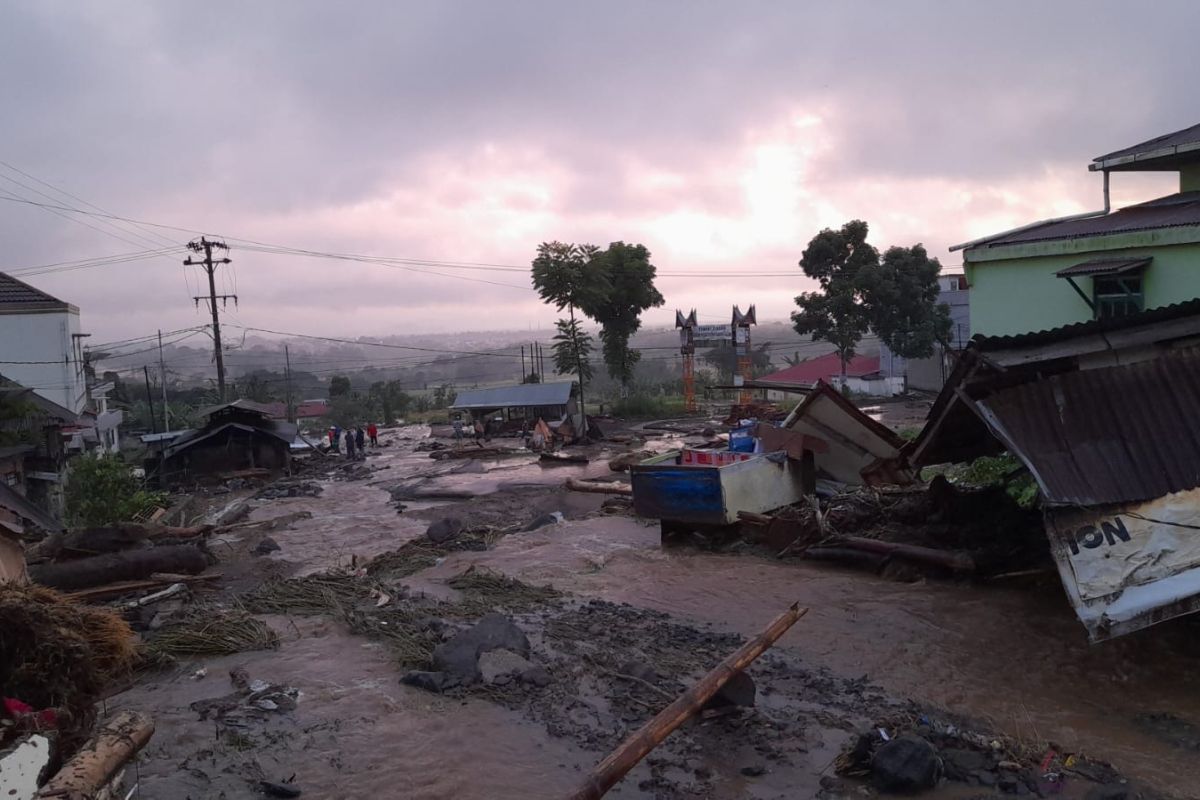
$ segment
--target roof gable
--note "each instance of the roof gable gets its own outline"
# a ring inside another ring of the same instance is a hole
[[[54,297],[43,291],[5,273],[0,273],[0,310],[68,310],[72,308],[69,304]]]

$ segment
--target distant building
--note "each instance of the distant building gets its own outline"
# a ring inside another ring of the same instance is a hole
[[[965,275],[961,273],[951,273],[938,276],[939,293],[937,303],[948,305],[951,325],[947,342],[936,344],[934,354],[924,359],[906,359],[893,353],[884,342],[880,342],[880,370],[886,376],[904,378],[906,388],[930,391],[939,391],[952,371],[957,356],[966,346],[971,336],[970,291]]]
[[[956,246],[962,250],[965,273],[971,288],[971,332],[991,336],[1015,335],[1099,319],[1115,318],[1200,297],[1200,124],[1095,158],[1088,169],[1104,173],[1104,210],[1041,221]],[[1166,171],[1179,173],[1179,192],[1111,212],[1108,206],[1110,172]]]
[[[855,355],[846,365],[844,382],[842,376],[842,364],[836,352],[806,360],[782,370],[758,378],[749,383],[751,389],[765,389],[767,400],[794,400],[795,393],[809,391],[819,380],[840,388],[844,388],[857,394],[875,397],[887,397],[901,393],[904,388],[903,377],[891,377],[882,373],[880,356]]]

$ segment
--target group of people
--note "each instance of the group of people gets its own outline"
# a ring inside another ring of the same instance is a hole
[[[471,426],[475,442],[481,448],[485,441],[490,442],[492,431],[492,422],[489,418],[487,422],[477,417]],[[455,415],[452,422],[455,443],[456,447],[460,447],[464,439],[465,427],[461,415]]]
[[[346,456],[351,459],[365,458],[365,453],[368,443],[373,448],[379,448],[378,429],[374,423],[369,423],[365,428],[361,427],[342,429],[337,426],[333,426],[327,431],[332,452],[341,452],[341,445],[344,441]]]

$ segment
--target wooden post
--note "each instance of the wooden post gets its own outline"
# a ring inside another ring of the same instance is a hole
[[[693,715],[730,679],[745,668],[770,647],[799,619],[809,610],[796,603],[777,617],[761,632],[725,659],[706,675],[637,731],[628,737],[607,757],[594,768],[580,786],[569,796],[569,800],[598,800],[671,733]]]

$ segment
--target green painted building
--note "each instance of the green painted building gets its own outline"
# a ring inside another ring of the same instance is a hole
[[[1200,125],[1095,158],[1088,169],[1104,173],[1104,210],[1037,222],[953,247],[963,253],[964,269],[970,289],[970,316],[972,334],[1007,335],[1047,329],[1098,318],[1118,316],[1200,297]],[[1178,171],[1180,192],[1112,212],[1108,207],[1109,173],[1131,171]]]

